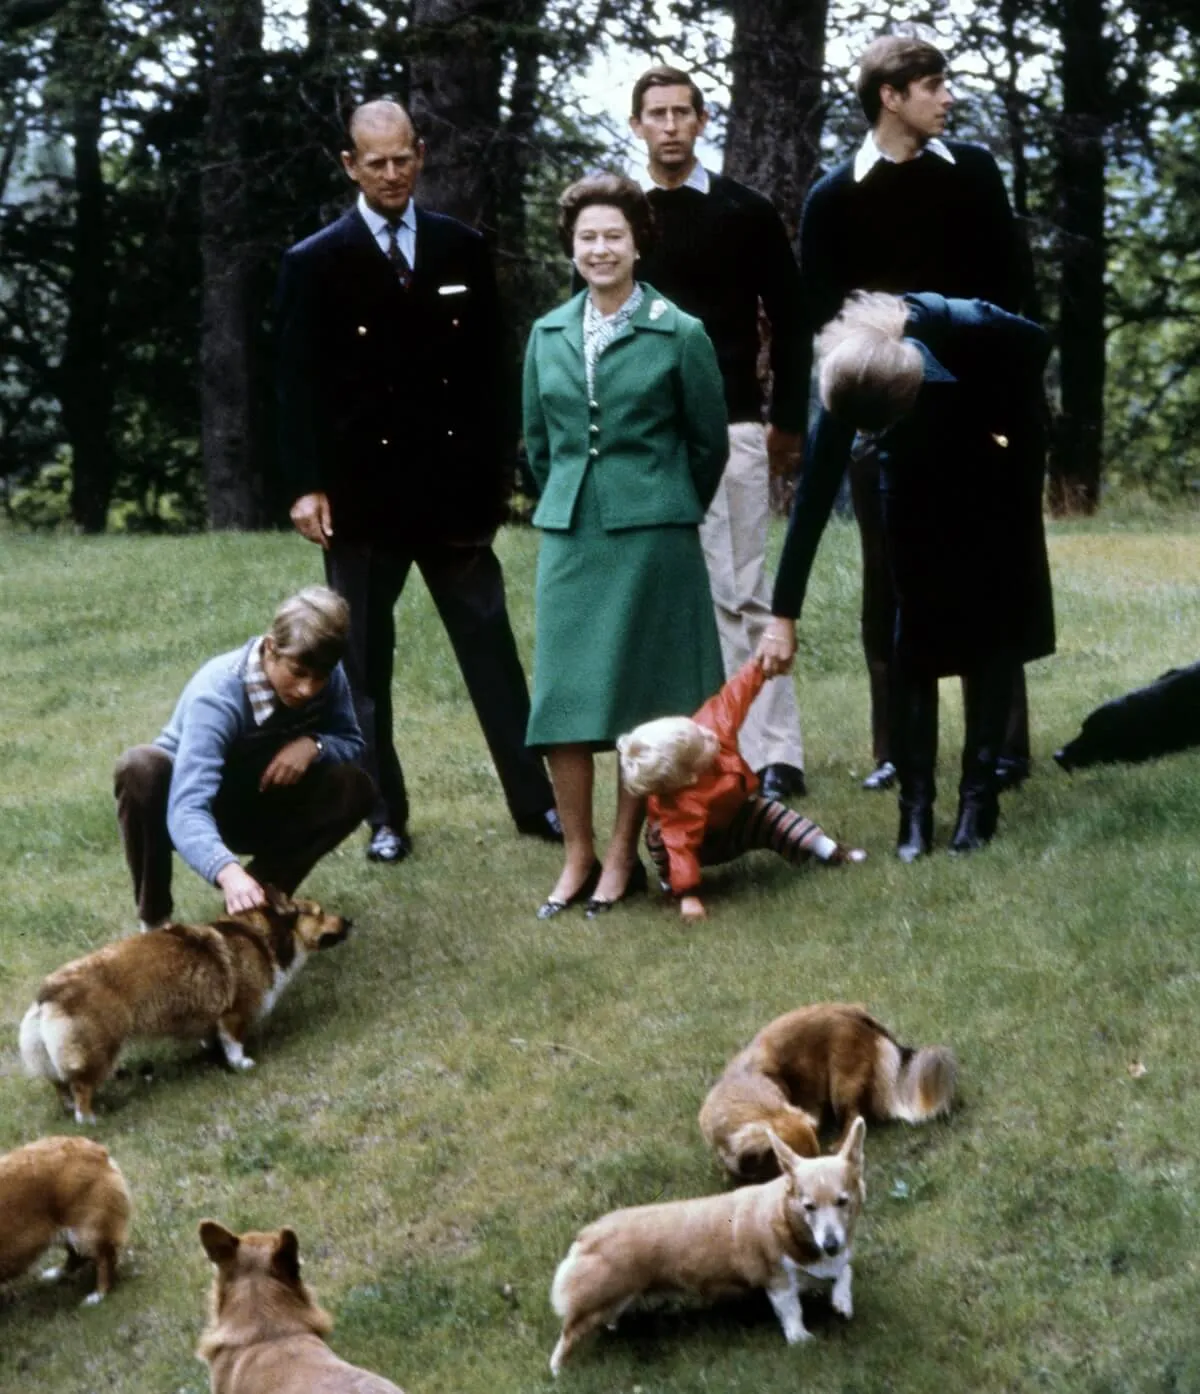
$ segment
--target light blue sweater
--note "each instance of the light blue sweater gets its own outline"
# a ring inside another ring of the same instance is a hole
[[[348,681],[341,665],[337,665],[319,694],[301,708],[288,708],[277,702],[275,712],[261,725],[256,724],[245,686],[245,668],[259,636],[253,637],[240,649],[211,658],[190,678],[167,724],[153,743],[171,756],[174,763],[168,800],[167,825],[174,846],[190,867],[211,883],[237,857],[222,841],[213,813],[214,803],[225,777],[256,779],[280,748],[303,735],[319,736],[324,749],[318,759],[336,763],[357,761],[366,749],[354,712]]]

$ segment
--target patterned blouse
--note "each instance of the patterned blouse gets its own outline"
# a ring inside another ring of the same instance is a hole
[[[597,309],[589,295],[585,297],[583,327],[585,367],[589,397],[593,395],[595,363],[602,352],[630,321],[640,305],[644,296],[643,287],[635,281],[632,293],[614,314],[606,316]]]

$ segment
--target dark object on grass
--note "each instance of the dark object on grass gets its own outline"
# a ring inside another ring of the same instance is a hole
[[[1138,762],[1200,744],[1200,662],[1185,668],[1168,670],[1151,684],[1102,705],[1085,718],[1079,736],[1055,753],[1054,759],[1067,772],[1101,762]]]

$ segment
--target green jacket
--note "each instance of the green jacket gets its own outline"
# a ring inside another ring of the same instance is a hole
[[[698,525],[717,488],[729,452],[723,386],[716,356],[702,324],[644,284],[644,297],[632,321],[603,351],[596,364],[593,398],[588,398],[583,351],[583,309],[586,290],[534,323],[526,352],[523,397],[525,445],[531,471],[542,493],[532,522],[548,530],[569,530],[585,473],[591,466],[606,530],[663,525]]]

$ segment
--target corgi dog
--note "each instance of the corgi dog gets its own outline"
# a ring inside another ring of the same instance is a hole
[[[22,1274],[56,1239],[66,1246],[66,1259],[61,1268],[46,1271],[42,1277],[51,1281],[76,1271],[90,1259],[96,1266],[96,1286],[84,1302],[89,1306],[100,1301],[111,1288],[119,1255],[126,1242],[131,1211],[131,1196],[122,1174],[103,1146],[86,1138],[49,1136],[0,1156],[0,1276],[2,1282]]]
[[[816,1157],[820,1152],[818,1133],[824,1112],[829,1109],[844,1134],[857,1116],[919,1123],[949,1111],[958,1079],[955,1056],[944,1046],[927,1046],[916,1050],[900,1045],[891,1032],[860,1005],[825,1003],[798,1008],[769,1023],[729,1064],[708,1095],[698,1115],[701,1132],[727,1170],[736,1180],[761,1180],[776,1173],[775,1151],[767,1135],[771,1130],[800,1156]]]
[[[200,1223],[199,1238],[216,1271],[210,1296],[209,1319],[196,1354],[209,1365],[211,1394],[404,1394],[394,1382],[339,1359],[324,1340],[332,1328],[332,1319],[316,1302],[301,1278],[297,1235],[289,1228],[267,1233],[253,1232],[237,1235],[210,1219]]]
[[[615,1210],[582,1230],[558,1268],[551,1288],[551,1305],[564,1323],[549,1364],[555,1377],[580,1339],[602,1324],[614,1325],[621,1312],[637,1297],[654,1292],[683,1292],[705,1299],[755,1288],[765,1289],[789,1345],[811,1338],[802,1318],[800,1292],[813,1289],[829,1292],[834,1309],[846,1318],[852,1317],[851,1262],[855,1226],[864,1201],[863,1148],[866,1124],[858,1117],[837,1154],[804,1159],[768,1130],[781,1174],[772,1181],[713,1196]]]
[[[123,1044],[131,1037],[197,1039],[217,1035],[229,1066],[247,1070],[255,1062],[244,1054],[243,1043],[253,1025],[267,1015],[310,953],[340,943],[350,930],[350,920],[324,912],[314,901],[291,900],[270,887],[266,906],[199,926],[172,924],[107,945],[56,970],[45,979],[20,1028],[20,1050],[28,1075],[51,1079],[77,1123],[94,1123],[93,1092],[111,1073]]]

